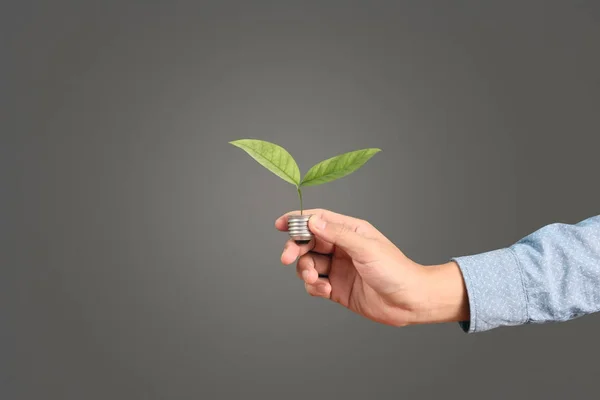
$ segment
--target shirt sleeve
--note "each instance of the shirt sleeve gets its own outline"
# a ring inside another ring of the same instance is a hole
[[[461,327],[467,333],[487,331],[498,327],[566,321],[588,314],[600,311],[600,214],[575,224],[554,223],[544,227],[508,247],[474,255],[453,258],[462,272],[469,299],[470,321],[459,322]]]

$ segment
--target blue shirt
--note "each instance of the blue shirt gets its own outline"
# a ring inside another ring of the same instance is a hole
[[[469,333],[480,332],[503,326],[567,321],[600,310],[600,214],[573,225],[556,223],[544,227],[508,247],[480,254],[453,258],[462,272],[469,298],[470,320],[459,323],[463,330]]]

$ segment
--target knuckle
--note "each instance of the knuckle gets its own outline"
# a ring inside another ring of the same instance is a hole
[[[346,224],[340,224],[337,229],[335,233],[335,236],[339,238],[344,236],[348,234],[352,229]]]
[[[382,234],[381,233],[373,224],[368,221],[362,221],[357,227],[356,232],[365,238],[372,239],[376,240],[381,238]]]
[[[303,210],[307,213],[313,214],[315,215],[322,216],[327,213],[327,210],[326,210],[322,208],[311,208],[313,209],[309,209]]]
[[[312,268],[314,263],[312,255],[309,253],[302,255],[299,259],[297,264],[297,268],[301,270],[306,269]]]
[[[308,294],[312,296],[313,295],[311,291],[311,288],[309,284],[306,283],[304,284],[305,290]]]
[[[360,218],[357,222],[357,223],[355,231],[358,233],[363,233],[373,228],[373,225],[368,221],[361,219]]]
[[[374,227],[371,222],[370,222],[366,220],[361,220],[361,223],[365,226],[363,227],[370,228],[374,228]]]

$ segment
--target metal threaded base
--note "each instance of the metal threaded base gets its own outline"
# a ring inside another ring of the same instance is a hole
[[[288,218],[288,230],[289,236],[299,244],[306,244],[314,237],[308,228],[308,221],[311,215],[289,215]]]

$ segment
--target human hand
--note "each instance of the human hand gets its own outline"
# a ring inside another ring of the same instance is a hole
[[[315,237],[309,244],[299,245],[290,239],[285,245],[281,258],[283,265],[289,265],[297,260],[297,274],[304,282],[306,290],[311,296],[323,297],[338,303],[356,313],[377,322],[394,326],[402,326],[416,324],[466,321],[469,317],[467,294],[460,270],[454,262],[426,267],[409,259],[397,247],[372,225],[366,221],[321,209],[304,210],[304,214],[313,214],[309,220],[309,228]],[[275,227],[282,231],[287,231],[287,215],[300,213],[294,211],[285,214],[276,220]]]

